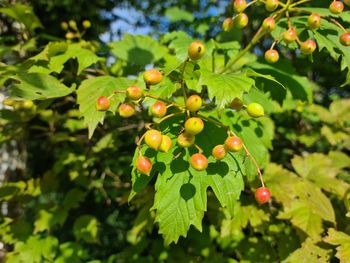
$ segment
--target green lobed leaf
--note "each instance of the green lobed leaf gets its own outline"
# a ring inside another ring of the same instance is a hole
[[[218,108],[223,108],[232,101],[235,97],[242,98],[244,92],[248,92],[254,84],[254,79],[247,77],[247,75],[242,73],[240,74],[218,74],[205,70],[201,70],[198,86],[206,86],[208,90],[208,95],[211,100],[215,99],[215,102]]]
[[[122,40],[114,42],[109,43],[110,48],[113,55],[120,59],[132,64],[143,66],[154,63],[159,60],[167,53],[167,49],[161,45],[154,39],[148,36],[137,35],[133,35],[125,34]]]
[[[193,42],[193,39],[189,35],[184,32],[180,31],[176,32],[173,32],[168,34],[164,37],[164,41],[168,41],[170,40],[169,48],[173,50],[174,50],[175,55],[179,61],[183,62],[187,59],[188,55],[188,49],[189,45]]]
[[[88,126],[89,134],[89,138],[91,138],[95,129],[99,123],[103,123],[104,118],[106,113],[105,111],[96,111],[96,99],[101,96],[105,96],[107,97],[113,94],[114,91],[119,90],[126,90],[134,81],[124,78],[117,78],[109,76],[102,76],[84,80],[81,84],[77,91],[77,102],[79,105],[79,110],[84,119],[85,124]],[[111,99],[109,104],[111,104],[110,111],[115,112],[119,104],[125,99],[125,95],[116,93]]]
[[[267,163],[269,159],[269,155],[268,150],[272,148],[272,141],[274,133],[274,127],[273,123],[270,119],[265,117],[261,117],[257,119],[250,117],[243,111],[239,112],[235,112],[231,110],[223,110],[220,115],[215,114],[211,114],[212,117],[216,118],[226,125],[230,127],[243,141],[253,157],[255,158],[257,162],[260,167],[264,167]],[[244,164],[246,170],[246,174],[250,180],[254,179],[257,174],[256,168],[250,158],[247,158]]]
[[[12,97],[30,100],[44,100],[53,98],[57,98],[67,96],[75,90],[73,88],[69,88],[63,84],[56,78],[50,75],[39,73],[22,73],[12,77],[12,78],[20,82],[10,87],[10,93]]]
[[[327,156],[319,153],[315,153],[303,157],[299,156],[295,156],[291,161],[294,168],[297,172],[301,176],[306,178],[327,191],[333,192],[341,197],[343,197],[348,189],[349,189],[349,185],[342,181],[337,179],[336,177],[340,170],[334,166],[332,160]]]
[[[48,237],[42,238],[37,235],[31,235],[25,242],[21,241],[17,242],[15,245],[14,251],[7,254],[8,260],[5,262],[16,263],[34,263],[48,261],[52,262],[56,254],[58,246],[58,241],[55,237],[51,236],[46,236]]]
[[[32,66],[29,70],[29,72],[47,73],[48,74],[53,72],[60,73],[63,69],[66,62],[71,59],[76,59],[78,63],[78,67],[77,74],[79,75],[82,71],[84,69],[99,61],[101,59],[90,50],[85,48],[80,44],[68,44],[65,42],[50,42],[45,48],[44,50],[35,56],[29,59],[38,62],[43,60],[47,61],[47,65],[41,66],[43,64],[36,64]]]
[[[282,60],[276,65],[269,65],[265,63],[255,62],[250,65],[254,70],[261,74],[271,75],[279,82],[283,84],[292,95],[293,99],[311,102],[312,98],[312,86],[314,85],[308,78],[300,76],[296,73],[294,69],[288,60]],[[278,85],[270,81],[270,83],[264,85],[262,89],[266,92],[270,92],[272,98],[277,101],[281,102],[285,99],[286,93],[282,90],[280,85]]]
[[[321,248],[322,247],[316,245],[314,240],[307,238],[302,244],[301,248],[300,248],[296,250],[283,261],[281,262],[286,263],[314,263],[325,262],[329,262],[330,258],[330,251],[329,249]]]
[[[336,256],[340,261],[345,263],[349,262],[350,256],[350,236],[344,233],[345,232],[338,231],[332,228],[328,229],[328,235],[322,240],[329,244],[337,246],[336,249],[337,251]]]
[[[247,76],[254,78],[255,78],[255,86],[266,93],[270,93],[270,97],[274,100],[281,104],[286,97],[286,87],[272,76],[271,75],[263,74],[257,72],[249,68],[246,72]],[[266,101],[264,104],[260,103],[260,104],[264,105],[264,108],[266,108]],[[268,103],[271,104],[270,100]]]

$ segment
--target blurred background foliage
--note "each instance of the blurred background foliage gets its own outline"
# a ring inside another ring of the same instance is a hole
[[[305,90],[311,90],[310,99],[299,100],[289,94],[282,105],[266,101],[274,127],[270,164],[264,167],[266,182],[272,191],[273,202],[269,206],[258,207],[253,199],[250,187],[246,187],[235,207],[235,218],[231,219],[227,209],[221,208],[213,194],[208,193],[208,210],[204,218],[202,234],[192,226],[187,237],[167,247],[154,222],[154,211],[149,211],[153,203],[154,189],[150,185],[129,204],[131,162],[136,139],[148,117],[146,113],[131,120],[124,120],[117,116],[109,115],[103,126],[98,127],[92,139],[88,139],[86,127],[78,111],[74,95],[33,104],[29,101],[1,107],[0,139],[2,155],[0,199],[1,205],[0,233],[1,247],[0,260],[8,262],[91,262],[305,262],[350,262],[350,213],[349,188],[350,112],[349,85],[342,86],[347,72],[341,71],[340,63],[332,59],[327,52],[321,51],[310,61],[299,57],[295,51],[280,48],[295,75],[307,77]],[[214,38],[219,42],[239,41],[243,46],[247,43],[263,18],[267,15],[263,7],[249,9],[250,25],[245,31],[221,32],[221,22],[232,13],[230,1],[136,1],[104,0],[96,1],[49,0],[0,1],[0,74],[8,75],[29,63],[27,58],[40,52],[49,41],[65,41],[67,32],[85,34],[77,42],[102,58],[99,67],[84,71],[84,76],[77,74],[77,61],[70,59],[64,62],[64,70],[52,74],[68,85],[80,82],[91,75],[98,75],[100,69],[113,75],[136,75],[147,63],[134,64],[130,59],[115,59],[123,56],[120,49],[121,42],[108,42],[121,40],[128,46],[126,33],[146,34],[164,41],[163,34],[173,31],[184,31],[191,36],[207,40]],[[258,69],[262,53],[272,42],[264,38],[247,58]],[[312,1],[312,5],[327,7],[326,1]],[[271,75],[278,74],[278,70],[267,68],[264,73]],[[0,78],[0,86],[9,86],[7,78]],[[84,28],[83,20],[89,20],[92,26]],[[281,83],[289,79],[281,76]]]

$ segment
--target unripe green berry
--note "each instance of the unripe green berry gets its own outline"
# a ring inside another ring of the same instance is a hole
[[[273,31],[275,27],[275,22],[274,18],[270,17],[266,18],[265,18],[262,25],[263,29],[269,32]]]
[[[320,27],[321,23],[321,19],[320,15],[316,13],[312,13],[308,18],[308,25],[310,29],[316,29]]]
[[[5,99],[3,102],[4,105],[9,106],[13,106],[15,103],[15,101],[10,99]]]
[[[162,139],[161,143],[159,147],[159,151],[161,151],[167,153],[170,149],[172,146],[172,141],[169,136],[165,135],[162,135]]]
[[[278,0],[266,0],[265,7],[267,11],[271,12],[276,10],[278,6],[279,2]]]
[[[202,105],[202,100],[200,96],[198,95],[191,95],[186,101],[186,109],[192,112],[196,112],[196,111],[200,110],[200,109]]]
[[[74,20],[70,20],[68,23],[71,28],[75,30],[77,30],[77,25],[75,21]]]
[[[66,39],[72,39],[76,37],[76,35],[75,34],[71,32],[67,32],[65,35]]]
[[[86,29],[91,27],[91,22],[88,20],[84,20],[82,23],[83,27]]]
[[[160,131],[153,129],[146,131],[144,138],[145,143],[151,148],[157,151],[160,146],[162,141],[162,135]]]
[[[235,17],[234,22],[235,27],[239,28],[240,29],[241,29],[247,26],[249,21],[249,20],[248,16],[244,13],[241,13]]]
[[[61,21],[61,27],[64,31],[68,30],[69,25],[68,24],[68,23],[63,21],[62,23]]]
[[[223,31],[227,32],[231,31],[234,25],[234,22],[232,18],[226,18],[223,22],[222,27]]]
[[[252,117],[257,118],[263,116],[264,116],[264,108],[258,103],[250,103],[249,105],[248,103],[247,110],[246,108],[248,114]]]
[[[192,117],[188,119],[187,119],[184,126],[185,126],[185,131],[187,134],[196,135],[200,133],[204,128],[204,124],[202,120],[200,118],[196,117]]]
[[[188,48],[188,57],[193,60],[198,60],[204,56],[205,52],[205,48],[204,44],[200,41],[193,41]]]
[[[160,71],[159,71],[155,69],[152,69],[145,71],[143,75],[144,81],[149,85],[155,85],[161,82],[163,78],[163,76]]]

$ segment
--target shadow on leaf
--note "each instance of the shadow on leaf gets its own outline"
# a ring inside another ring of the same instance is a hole
[[[193,184],[189,183],[185,183],[187,184],[182,185],[180,189],[180,194],[183,199],[187,201],[192,198],[193,198],[196,192],[196,189]]]
[[[223,177],[228,174],[229,170],[229,167],[226,162],[216,161],[218,162],[213,163],[209,163],[207,170],[207,173],[210,175],[218,174]]]

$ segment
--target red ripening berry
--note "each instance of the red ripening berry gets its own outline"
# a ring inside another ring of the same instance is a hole
[[[165,104],[163,102],[159,101],[153,104],[150,109],[150,113],[155,117],[161,118],[165,116],[167,112],[167,108]]]
[[[266,187],[261,187],[257,189],[256,188],[255,194],[255,198],[258,203],[258,204],[262,204],[268,202],[270,198],[270,192],[268,188]]]
[[[227,138],[224,143],[225,148],[227,151],[236,152],[240,151],[243,146],[243,142],[242,141],[239,137],[235,136],[231,136]]]
[[[294,42],[296,40],[297,36],[296,30],[293,28],[289,28],[288,30],[284,32],[283,36],[283,40],[288,44]]]
[[[237,13],[241,13],[246,9],[247,5],[246,1],[244,0],[234,0],[233,5],[234,11]]]
[[[197,154],[193,154],[190,159],[190,163],[193,168],[199,171],[202,171],[206,169],[208,165],[208,161],[206,157],[203,154],[199,153],[195,153]]]
[[[301,53],[305,55],[309,55],[313,53],[316,49],[316,42],[313,40],[308,40],[304,42],[303,42],[300,47]]]
[[[155,85],[159,83],[160,83],[163,78],[163,76],[159,70],[155,69],[152,69],[145,71],[143,75],[144,81],[149,85]]]
[[[108,110],[110,106],[110,102],[108,98],[104,96],[99,96],[101,97],[97,98],[96,103],[96,109],[100,111],[104,111]]]
[[[310,29],[316,29],[320,27],[321,23],[321,19],[320,15],[316,13],[312,13],[308,18],[308,25]]]
[[[275,27],[275,22],[274,18],[270,17],[266,18],[265,18],[262,25],[263,29],[269,32],[273,31]]]
[[[329,11],[334,14],[339,14],[343,11],[344,7],[344,4],[340,1],[334,1],[330,4],[329,9]]]
[[[130,103],[123,103],[119,106],[118,111],[120,116],[124,118],[128,118],[134,115],[136,112],[134,105]]]
[[[131,100],[136,100],[140,99],[143,95],[143,92],[141,88],[137,86],[131,86],[127,88],[126,93],[127,98]]]
[[[350,46],[350,32],[348,32],[343,34],[342,34],[339,39],[340,43],[345,46]]]
[[[225,145],[217,145],[212,149],[212,153],[213,157],[217,160],[221,160],[226,156],[227,152],[224,146]]]
[[[247,26],[249,21],[249,20],[248,16],[244,13],[240,13],[242,14],[237,15],[234,20],[234,24],[237,28],[241,29]]]
[[[271,49],[266,51],[264,56],[266,61],[271,64],[276,63],[279,59],[279,54],[277,50]]]
[[[141,156],[137,158],[136,163],[136,167],[138,171],[142,174],[149,176],[152,169],[152,164],[148,157]]]

